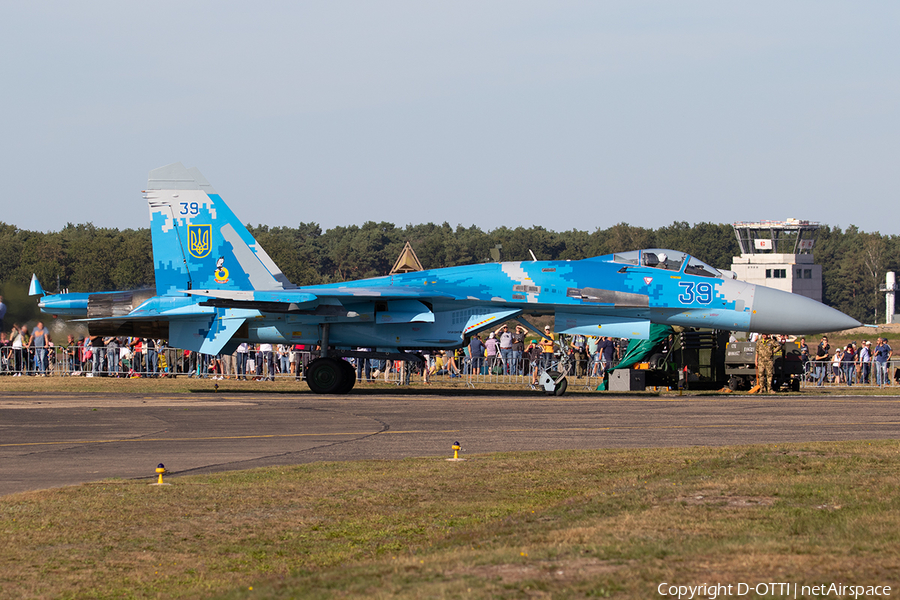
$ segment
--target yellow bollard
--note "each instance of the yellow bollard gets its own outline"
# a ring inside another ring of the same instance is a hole
[[[159,463],[156,469],[156,473],[158,474],[158,481],[149,485],[160,486],[166,485],[164,486],[172,485],[163,482],[163,474],[167,472],[167,471],[163,463]]]
[[[465,459],[459,458],[459,451],[462,449],[460,444],[457,440],[452,446],[454,453],[453,459],[452,457],[445,460],[450,461],[456,461],[458,462],[465,461]]]

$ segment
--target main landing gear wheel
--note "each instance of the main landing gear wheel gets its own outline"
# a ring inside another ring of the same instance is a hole
[[[356,372],[353,366],[345,360],[340,359],[336,359],[338,363],[340,363],[344,380],[340,390],[336,393],[343,394],[348,393],[354,386],[357,380],[356,376]]]
[[[308,366],[307,383],[313,392],[323,394],[331,394],[348,393],[355,383],[355,373],[350,365],[345,361],[329,357],[323,357],[312,361]]]
[[[545,371],[540,374],[539,384],[544,390],[546,394],[551,395],[562,396],[565,392],[567,388],[567,380],[564,376],[561,380],[559,371]]]

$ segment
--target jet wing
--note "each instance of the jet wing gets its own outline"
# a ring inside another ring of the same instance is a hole
[[[187,294],[209,298],[208,305],[220,308],[241,309],[253,309],[272,312],[329,311],[342,312],[341,301],[354,300],[384,300],[387,308],[376,315],[376,324],[433,323],[435,319],[432,308],[422,302],[423,300],[444,299],[456,299],[452,294],[436,293],[434,289],[405,286],[334,286],[329,288],[248,291],[228,290],[183,290]],[[348,311],[345,316],[355,316],[354,311]]]
[[[296,310],[313,309],[325,299],[348,299],[369,300],[373,299],[394,300],[465,299],[433,288],[408,286],[372,285],[368,286],[336,286],[324,288],[301,288],[285,290],[261,290],[257,291],[227,290],[181,290],[182,293],[219,300],[216,304],[224,306],[244,306],[249,303],[281,304]]]

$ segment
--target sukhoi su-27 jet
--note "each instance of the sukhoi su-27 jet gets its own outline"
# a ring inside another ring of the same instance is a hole
[[[855,319],[806,297],[740,281],[690,255],[669,249],[646,249],[575,260],[504,262],[451,267],[325,285],[297,286],[291,283],[197,169],[177,163],[151,171],[144,196],[149,208],[156,289],[89,294],[68,293],[42,297],[40,307],[46,313],[84,317],[92,334],[167,338],[170,346],[211,354],[232,353],[240,342],[319,345],[319,356],[308,365],[307,382],[315,393],[349,392],[357,377],[342,356],[353,355],[353,347],[373,348],[366,357],[420,360],[413,350],[454,348],[466,345],[471,336],[505,321],[529,315],[553,315],[556,333],[647,339],[651,323],[748,332],[797,333],[833,331],[860,325]]]

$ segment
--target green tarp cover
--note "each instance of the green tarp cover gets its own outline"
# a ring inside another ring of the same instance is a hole
[[[626,353],[617,366],[607,372],[607,375],[598,387],[599,392],[607,390],[608,373],[616,369],[624,368],[628,368],[638,363],[643,362],[653,354],[656,350],[674,331],[671,326],[650,323],[650,326],[648,339],[634,339],[630,340]]]

